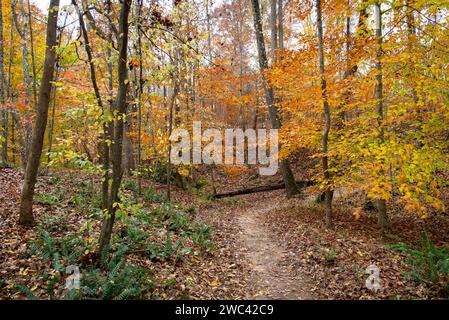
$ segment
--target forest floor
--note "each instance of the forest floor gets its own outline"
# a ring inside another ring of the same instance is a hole
[[[445,215],[434,215],[425,220],[403,213],[397,208],[390,209],[394,212],[391,218],[393,228],[390,234],[384,235],[377,230],[375,213],[365,210],[354,215],[354,209],[365,201],[359,193],[337,193],[335,199],[335,230],[327,230],[324,226],[324,209],[314,201],[315,189],[306,190],[302,198],[286,199],[283,191],[266,192],[212,201],[175,187],[173,200],[181,206],[194,205],[196,212],[193,219],[212,226],[212,237],[214,248],[201,248],[190,240],[186,240],[194,250],[180,259],[156,259],[140,254],[138,249],[127,257],[141,267],[150,270],[153,285],[144,297],[154,299],[379,299],[426,299],[440,296],[441,287],[421,284],[409,279],[405,273],[410,271],[406,261],[407,257],[400,252],[387,247],[391,244],[404,243],[417,247],[424,230],[428,230],[430,237],[436,245],[449,243],[449,218]],[[15,169],[0,169],[0,299],[13,299],[26,298],[24,292],[15,290],[17,284],[28,287],[38,298],[47,298],[43,274],[55,272],[47,261],[29,252],[39,235],[38,229],[24,229],[16,224],[22,174]],[[75,173],[57,172],[41,178],[37,187],[38,201],[35,206],[37,221],[62,215],[64,220],[56,223],[78,230],[89,221],[94,220],[91,232],[85,235],[88,243],[95,244],[101,219],[74,204],[79,185],[89,179]],[[373,264],[379,268],[382,289],[377,293],[366,289],[366,268]],[[144,235],[146,243],[164,243],[167,239],[168,226],[164,223],[161,228]],[[144,187],[153,189],[158,194],[164,194],[164,185],[146,181]],[[229,190],[247,183],[241,179],[219,187],[223,190]],[[58,198],[50,204],[42,196]],[[119,233],[123,226],[118,222],[115,233]],[[99,179],[91,182],[99,188]],[[153,205],[145,201],[145,206]]]

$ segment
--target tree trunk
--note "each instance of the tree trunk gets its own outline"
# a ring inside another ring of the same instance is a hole
[[[128,80],[128,64],[127,66],[129,28],[128,21],[132,0],[124,0],[121,7],[119,28],[120,40],[118,70],[119,89],[117,99],[114,108],[114,113],[116,118],[114,129],[114,142],[112,150],[113,161],[112,176],[112,182],[110,191],[108,212],[103,221],[99,242],[98,253],[100,256],[105,257],[109,250],[113,227],[115,220],[116,204],[119,200],[118,195],[122,179],[122,168],[121,164],[122,160],[123,140],[124,124],[127,106]]]
[[[29,226],[33,224],[34,220],[32,210],[34,190],[42,151],[43,143],[47,122],[52,83],[54,74],[56,58],[56,42],[57,24],[59,9],[59,0],[51,0],[49,10],[47,28],[46,50],[44,68],[40,90],[38,108],[35,123],[33,129],[30,151],[27,163],[22,191],[20,209],[20,224]]]
[[[99,88],[96,73],[95,65],[93,59],[93,52],[90,42],[89,36],[84,17],[76,1],[77,0],[71,0],[77,12],[84,43],[85,49],[88,59],[91,80],[98,106],[102,110],[103,116],[106,111],[103,102]],[[105,121],[103,124],[103,133],[101,149],[101,155],[103,166],[102,198],[102,210],[108,210],[109,186],[109,148],[108,139],[110,139],[110,132],[109,123]],[[108,63],[108,67],[110,75],[110,79],[112,79],[112,73],[110,63]],[[111,50],[108,46],[108,61],[110,61]],[[110,90],[112,93],[112,80],[110,82]],[[110,9],[108,6],[108,12]]]
[[[111,157],[110,153],[111,149],[110,145],[107,141],[112,141],[113,129],[113,122],[109,121],[104,121],[103,125],[103,129],[104,133],[102,144],[102,161],[103,171],[102,194],[102,208],[103,212],[107,211],[109,207],[109,192],[110,170],[110,161]],[[112,116],[114,107],[113,105],[114,83],[114,72],[112,58],[112,50],[111,46],[107,46],[107,68],[109,77],[108,81],[109,97],[109,112]],[[107,13],[110,14],[112,10],[112,6],[111,1],[107,1]],[[109,40],[112,44],[113,40],[113,32],[111,29],[108,34]],[[107,113],[106,106],[105,107],[104,112]]]
[[[18,17],[16,11],[16,1],[12,1],[12,12],[14,23],[18,33],[21,38],[22,42],[22,53],[23,73],[25,85],[25,103],[28,108],[30,106],[31,98],[31,79],[29,73],[28,47],[27,42],[28,20],[28,16],[25,11],[23,0],[20,0],[21,16],[22,14],[23,24],[22,29],[20,26],[18,21]],[[30,147],[32,129],[30,112],[27,110],[25,115],[27,122],[25,129],[25,145],[23,146],[24,150],[22,153],[24,155],[22,158],[23,163],[22,164],[24,168],[26,168]]]
[[[126,175],[131,176],[133,171],[135,170],[134,148],[133,145],[131,137],[129,136],[129,132],[131,132],[132,128],[132,124],[131,117],[127,117],[127,121],[124,126],[123,141],[123,155],[122,164],[123,170]]]
[[[138,0],[138,17],[139,21],[138,28],[138,52],[140,64],[139,72],[138,87],[138,99],[137,103],[138,113],[138,165],[138,194],[141,195],[142,193],[142,107],[143,87],[144,83],[143,74],[143,63],[142,40],[142,24],[142,14],[143,0]]]
[[[7,93],[8,103],[12,103],[13,99],[11,91],[12,68],[13,63],[14,49],[14,29],[12,26],[10,29],[10,39],[11,43],[10,44],[9,57],[8,70],[7,89]],[[13,119],[12,118],[11,125],[11,151],[14,165],[16,163],[15,152],[15,122],[13,114],[13,108],[11,108],[11,115]],[[13,12],[11,12],[11,22],[13,19]],[[20,125],[19,128],[20,130]],[[19,135],[20,137],[20,132]],[[27,161],[22,161],[25,162]]]
[[[252,0],[253,16],[258,50],[259,64],[262,82],[265,94],[265,99],[269,109],[270,118],[273,129],[279,129],[281,126],[281,122],[278,114],[278,110],[275,104],[275,100],[273,88],[268,87],[265,77],[263,73],[269,67],[268,62],[263,34],[260,9],[259,0]],[[289,161],[286,159],[280,161],[280,167],[286,187],[287,196],[291,197],[301,192],[296,184],[293,173],[290,167]]]
[[[37,109],[37,79],[36,64],[35,60],[34,39],[33,28],[32,17],[30,0],[27,0],[28,9],[29,29],[30,34],[31,54],[32,62],[33,82],[33,94],[35,110]]]
[[[244,111],[245,107],[243,103],[244,87],[243,78],[244,68],[243,53],[244,49],[243,36],[243,28],[244,20],[242,6],[243,5],[240,0],[239,7],[239,31],[238,35],[239,37],[238,41],[239,51],[239,91],[241,103],[239,113],[239,125],[243,128],[241,129],[245,129],[246,125],[244,117]]]
[[[239,190],[222,193],[217,193],[214,187],[214,193],[212,198],[217,199],[242,195],[252,194],[255,193],[273,191],[278,190],[285,189],[285,183],[281,182],[280,183],[276,183],[268,185],[252,187]],[[297,185],[303,188],[316,184],[312,181],[296,181]]]
[[[1,111],[1,115],[2,143],[2,162],[7,164],[8,158],[8,110],[5,104],[5,97],[6,79],[4,67],[4,47],[3,24],[3,13],[2,0],[0,0],[0,101],[1,105],[0,107]]]
[[[47,167],[46,174],[48,174],[49,167],[48,164],[50,163],[51,159],[51,154],[53,143],[53,137],[55,121],[56,100],[57,94],[57,89],[56,85],[53,85],[53,88],[51,101],[52,105],[51,110],[51,115],[49,133],[48,138],[49,136],[49,142],[47,152]],[[55,75],[55,81],[59,80],[58,79],[58,68],[56,68]]]
[[[278,0],[278,21],[279,27],[278,25],[279,50],[282,51],[284,50],[284,18],[283,13],[284,15],[284,9],[283,0]]]
[[[169,202],[171,199],[171,182],[172,172],[171,174],[172,168],[171,156],[172,152],[172,144],[170,139],[173,131],[173,119],[174,109],[176,104],[176,100],[178,93],[178,81],[175,79],[173,80],[174,84],[174,90],[173,95],[171,101],[169,113],[169,125],[168,134],[169,138],[168,143],[168,158],[167,173],[166,171],[167,177],[167,198]]]
[[[271,8],[271,12],[270,16],[271,20],[270,22],[271,28],[271,44],[272,56],[273,62],[276,62],[277,51],[278,47],[278,32],[277,24],[278,20],[277,11],[277,0],[270,0]]]
[[[379,139],[382,145],[385,142],[383,124],[384,117],[383,104],[383,86],[382,63],[381,59],[383,54],[382,43],[382,16],[380,4],[377,1],[374,5],[374,9],[375,27],[377,40],[376,61],[376,66],[377,72],[376,79],[375,98],[377,102],[377,117],[379,133]],[[377,200],[378,214],[378,225],[381,230],[385,230],[388,226],[387,206],[386,200],[381,199]]]
[[[330,184],[330,177],[328,161],[328,142],[331,123],[330,107],[329,105],[327,93],[327,84],[324,73],[325,71],[324,45],[323,38],[323,26],[322,19],[321,0],[316,0],[317,21],[318,37],[319,61],[321,76],[321,87],[323,103],[324,125],[322,137],[322,146],[323,152],[322,163],[324,179],[326,184],[325,195],[326,217],[326,224],[327,228],[333,228],[332,213],[332,190]]]
[[[210,16],[210,2],[208,2],[212,0],[206,0],[205,7],[206,5],[206,22],[208,37],[207,36],[208,52],[209,64],[211,65],[213,64],[212,49],[212,40]]]

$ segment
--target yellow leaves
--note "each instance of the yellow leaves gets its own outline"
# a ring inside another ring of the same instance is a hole
[[[379,200],[383,200],[387,201],[391,200],[391,185],[387,184],[382,184],[384,185],[378,184],[374,184],[376,185],[371,186],[368,191],[367,194],[369,198]]]
[[[190,171],[186,168],[180,168],[179,167],[178,172],[182,177],[188,177],[190,175]]]
[[[363,208],[362,207],[358,207],[354,209],[353,212],[353,213],[355,220],[359,220],[361,216]]]
[[[212,280],[209,284],[211,287],[217,287],[221,285],[221,284],[218,278],[216,278]]]
[[[437,187],[437,182],[434,180],[432,180],[429,185],[432,189],[436,189]]]
[[[31,270],[29,267],[25,269],[24,268],[20,268],[19,273],[20,275],[24,275],[24,276],[28,275],[28,274]]]

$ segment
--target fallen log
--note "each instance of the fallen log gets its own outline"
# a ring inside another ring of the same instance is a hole
[[[222,193],[218,193],[212,196],[213,199],[219,199],[228,197],[232,197],[236,196],[256,193],[263,192],[279,190],[281,190],[285,188],[285,184],[282,182],[278,183],[268,185],[252,187],[244,189],[228,192]],[[296,181],[296,185],[297,184],[299,188],[302,188],[315,185],[315,182],[311,181]]]

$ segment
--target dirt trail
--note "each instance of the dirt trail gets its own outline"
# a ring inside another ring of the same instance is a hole
[[[252,268],[251,281],[254,285],[256,293],[248,296],[247,299],[265,299],[300,300],[311,299],[306,281],[293,275],[293,272],[281,264],[286,252],[278,241],[267,229],[262,223],[263,216],[275,210],[275,205],[266,200],[261,200],[252,205],[241,210],[237,216],[239,225],[241,230],[239,234],[243,247],[242,250],[250,262]]]

